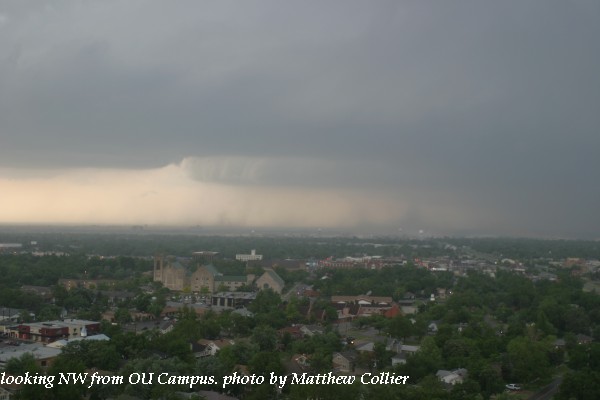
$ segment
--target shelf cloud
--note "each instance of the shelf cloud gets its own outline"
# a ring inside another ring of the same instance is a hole
[[[274,1],[88,2],[11,2],[0,7],[0,223],[38,222],[191,223],[246,225],[380,226],[449,234],[478,233],[578,237],[598,237],[600,189],[594,182],[600,167],[599,157],[600,51],[595,39],[600,36],[600,4],[592,0],[567,4],[559,1],[452,2],[334,1],[291,4]]]

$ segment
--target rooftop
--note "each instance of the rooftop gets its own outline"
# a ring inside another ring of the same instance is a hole
[[[31,353],[36,360],[42,360],[58,356],[61,352],[61,350],[56,348],[45,346],[39,343],[33,343],[29,344],[25,344],[18,346],[13,346],[0,348],[0,364],[4,364],[9,360],[13,358],[18,358],[27,353]]]

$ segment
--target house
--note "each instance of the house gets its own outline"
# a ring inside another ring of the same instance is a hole
[[[284,327],[278,331],[278,336],[283,337],[287,334],[289,334],[292,339],[296,340],[301,339],[304,337],[304,333],[301,331],[300,326],[295,325],[297,326]]]
[[[232,311],[232,314],[237,314],[241,316],[246,317],[252,318],[255,315],[244,306],[243,307],[235,309],[236,310]]]
[[[301,374],[307,371],[310,367],[310,361],[309,357],[303,354],[294,354],[290,359],[290,360],[284,363],[285,369],[288,374],[296,373]]]
[[[74,288],[80,288],[82,287],[89,290],[98,289],[96,288],[103,287],[110,288],[115,286],[119,282],[115,280],[99,279],[94,280],[92,279],[64,279],[62,278],[58,280],[58,285],[63,286],[65,289],[70,290]]]
[[[436,321],[432,321],[428,326],[428,334],[433,335],[435,335],[438,331],[438,324]]]
[[[10,376],[15,376],[4,373],[6,378],[4,383],[0,383],[0,399],[4,400],[7,399],[14,399],[17,395],[17,393],[23,388],[23,384],[14,383],[14,381],[11,383],[6,383],[9,381],[8,378]]]
[[[19,319],[21,311],[17,309],[4,307],[0,307],[0,321],[16,321]]]
[[[408,357],[416,353],[420,348],[420,346],[405,345],[404,346],[400,340],[393,338],[388,338],[385,343],[386,347],[386,350],[395,353],[391,358],[392,366],[402,364],[406,364]]]
[[[305,318],[310,321],[327,321],[328,319],[327,308],[323,306],[313,304],[306,305],[300,305],[297,307],[299,314]]]
[[[128,310],[131,321],[150,321],[156,318],[152,314],[145,312],[139,312],[134,309],[130,309]],[[112,323],[117,321],[115,317],[115,309],[111,310],[108,310],[102,313],[102,319],[108,321]]]
[[[316,334],[321,334],[325,333],[323,327],[315,325],[303,325],[300,327],[300,331],[306,336],[312,337]]]
[[[416,345],[404,345],[404,344],[400,346],[400,353],[408,356],[413,355],[420,350],[420,346]]]
[[[299,355],[297,354],[291,358],[301,366],[304,367],[309,367],[310,365],[310,358],[307,356],[303,354]]]
[[[370,353],[374,352],[375,343],[373,342],[365,342],[356,346],[356,351],[361,352],[365,352]]]
[[[354,351],[346,351],[342,352],[333,354],[332,361],[334,371],[344,372],[348,373],[354,371],[355,362],[358,354]]]
[[[361,306],[357,304],[352,303],[348,304],[344,303],[332,303],[332,307],[337,311],[338,320],[350,319],[351,320],[358,316]]]
[[[238,398],[230,396],[214,391],[201,390],[195,393],[177,393],[186,398],[192,398],[196,394],[203,398],[207,400],[238,400]]]
[[[393,338],[387,338],[385,343],[386,347],[386,350],[389,351],[393,352],[397,354],[401,353],[402,347],[402,343],[400,340]]]
[[[266,260],[262,261],[261,266],[266,269],[282,268],[288,270],[305,270],[306,268],[305,262],[303,260],[293,259],[275,259],[271,260]]]
[[[38,296],[42,298],[46,301],[53,302],[54,298],[54,296],[51,288],[50,287],[42,286],[24,285],[21,287],[21,291],[33,294]]]
[[[13,358],[19,358],[27,353],[31,354],[34,358],[37,365],[44,369],[50,366],[62,351],[61,349],[45,346],[40,343],[32,343],[28,344],[21,344],[19,347],[11,346],[0,348],[0,368],[4,369],[8,361]]]
[[[403,365],[407,363],[406,355],[401,354],[397,354],[391,358],[392,366],[393,367],[397,365]]]
[[[488,314],[484,316],[484,320],[483,321],[491,328],[495,331],[497,336],[503,336],[508,328],[508,324],[503,324],[500,322],[494,317]]]
[[[593,338],[586,335],[581,334],[577,334],[576,336],[576,340],[578,344],[588,344],[592,343],[593,339]]]
[[[400,315],[401,316],[402,314],[403,316],[402,311],[398,305],[397,304],[393,304],[392,307],[387,310],[383,311],[383,315],[387,318],[391,318],[390,319]]]
[[[443,370],[439,370],[435,373],[439,380],[446,384],[450,385],[454,385],[462,383],[466,380],[468,374],[466,369],[458,369],[451,371]]]
[[[149,321],[154,319],[156,317],[152,314],[147,312],[142,312],[134,310],[130,310],[130,315],[133,321]]]
[[[115,304],[120,302],[129,300],[135,297],[133,293],[126,291],[106,290],[103,290],[99,291],[100,294],[108,299],[109,304]]]
[[[321,296],[320,292],[311,288],[307,288],[302,292],[302,296],[304,297],[311,298],[317,298]]]
[[[172,331],[174,329],[175,323],[171,320],[163,320],[160,324],[158,328],[160,334],[165,334]]]
[[[186,309],[192,310],[198,316],[202,315],[209,310],[209,307],[203,304],[188,304],[177,302],[167,301],[167,302],[160,315],[163,320],[166,316],[167,318],[176,317],[181,312]]]
[[[373,315],[383,315],[391,318],[401,312],[398,306],[394,304],[391,297],[363,295],[357,296],[331,296],[331,303],[338,312],[338,319],[344,319],[351,318],[355,316],[362,316],[367,317]]]
[[[437,296],[438,298],[443,300],[447,298],[447,290],[444,288],[438,288],[436,289],[437,293]]]
[[[204,357],[215,356],[220,349],[230,346],[236,343],[231,340],[213,340],[201,339],[197,342],[200,346],[199,351],[196,352],[196,357],[199,358]]]
[[[401,309],[402,314],[406,315],[413,314],[417,314],[418,310],[418,308],[414,306],[410,305],[403,305],[402,304]]]
[[[0,388],[0,400],[10,400],[12,396],[12,393],[9,391],[1,387]]]
[[[391,306],[393,301],[392,297],[384,296],[378,296],[361,295],[357,296],[331,296],[331,303],[342,303],[346,304],[350,303],[354,303],[362,305],[370,305],[387,306]]]

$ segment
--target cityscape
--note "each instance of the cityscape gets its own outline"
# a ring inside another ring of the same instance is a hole
[[[6,0],[0,6],[0,400],[236,400],[371,400],[593,400],[600,398],[600,197],[600,112],[600,1],[507,0],[494,2],[410,0],[290,2],[271,0],[22,1]]]
[[[491,398],[495,399],[566,398],[592,392],[594,387],[578,385],[579,380],[592,380],[600,331],[600,248],[595,241],[484,238],[395,238],[172,235],[142,234],[131,228],[129,233],[57,233],[21,232],[0,235],[0,272],[4,278],[0,292],[0,367],[3,371],[0,387],[7,398],[219,398],[338,398],[340,392],[346,398]],[[19,384],[18,377],[30,372],[40,383]],[[70,380],[69,373],[83,374],[80,382]],[[237,247],[241,244],[257,246],[249,250]],[[270,376],[279,384],[263,383]],[[120,253],[124,244],[130,254]],[[53,384],[65,379],[68,385]]]

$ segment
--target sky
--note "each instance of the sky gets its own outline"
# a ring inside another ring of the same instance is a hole
[[[600,72],[600,1],[442,1],[352,0],[287,2],[277,1],[15,1],[0,2],[0,224],[115,224],[366,229],[405,233],[600,238]]]

